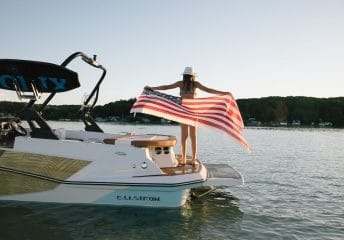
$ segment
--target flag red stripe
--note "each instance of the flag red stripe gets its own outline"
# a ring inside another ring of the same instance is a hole
[[[242,128],[243,126],[241,115],[237,105],[234,99],[227,95],[226,96],[228,96],[225,98],[221,97],[216,99],[218,101],[223,101],[221,102],[212,101],[214,102],[206,101],[204,101],[204,98],[188,99],[183,99],[183,105],[186,106],[191,107],[194,105],[198,106],[197,105],[209,103],[216,104],[216,106],[222,105],[223,107],[227,108],[230,113],[232,116],[232,118],[234,118],[238,120]],[[230,105],[229,107],[223,102],[225,102]],[[215,99],[216,98],[214,97],[211,99]]]
[[[216,114],[218,115],[206,113],[200,113],[196,114],[192,112],[187,109],[182,108],[180,105],[177,105],[178,109],[174,106],[170,106],[173,105],[169,102],[163,99],[150,99],[154,97],[149,97],[151,98],[140,98],[140,100],[136,102],[134,106],[136,106],[136,104],[142,104],[141,107],[145,107],[145,105],[143,104],[156,105],[162,108],[164,108],[169,110],[173,109],[173,111],[177,112],[185,117],[193,116],[194,121],[198,118],[215,120],[224,124],[228,127],[230,127],[234,129],[239,132],[241,132],[242,128],[241,127],[236,125],[231,119],[224,115],[220,116],[222,115]]]
[[[249,146],[247,142],[243,139],[241,135],[237,132],[234,133],[227,128],[223,128],[225,127],[219,125],[212,122],[201,119],[197,119],[199,120],[197,122],[207,126],[213,127],[213,128],[221,130],[234,138],[242,144],[247,148],[249,148]],[[194,121],[196,120],[196,118],[179,114],[172,112],[168,110],[164,110],[158,107],[151,106],[147,105],[142,105],[138,104],[138,105],[133,106],[133,109],[138,108],[143,108],[152,110],[163,114],[168,120],[170,115],[173,118],[169,120],[173,120],[175,119],[174,117],[176,116],[183,119],[186,119]]]
[[[131,112],[139,112],[165,118],[174,121],[195,126],[201,125],[210,127],[222,131],[235,139],[249,150],[249,146],[247,142],[241,134],[243,128],[243,124],[239,109],[234,98],[230,95],[219,95],[207,98],[183,99],[181,104],[179,104],[169,100],[170,96],[166,95],[161,96],[151,95],[146,95],[142,94],[137,100],[132,107]]]
[[[169,105],[173,104],[175,107],[175,109],[182,109],[188,112],[188,114],[197,113],[199,114],[201,112],[194,111],[194,109],[187,108],[183,105],[185,104],[181,105],[185,108],[180,107],[182,106],[177,104],[176,104],[159,97],[153,96],[146,96],[144,95],[139,97],[138,101],[142,101],[142,99],[146,99],[149,100],[151,99],[155,101],[162,101]],[[229,114],[233,117],[229,117],[228,119],[240,128],[244,127],[243,126],[241,116],[237,117],[237,115],[232,115],[230,111],[227,113]],[[220,108],[217,110],[221,110]],[[151,103],[156,103],[154,102],[153,102]],[[204,110],[206,109],[205,107]],[[214,108],[215,110],[215,107]]]
[[[173,110],[181,114],[184,114],[185,117],[196,115],[192,112],[188,110],[190,109],[185,109],[181,106],[170,102],[162,98],[150,96],[146,98],[141,98],[136,102],[134,106],[139,103],[144,104],[148,104],[157,105],[164,108],[169,109],[173,108]],[[215,120],[220,121],[239,132],[243,129],[242,128],[234,123],[231,119],[226,116],[213,115],[207,114],[197,114],[197,117],[206,117]],[[141,106],[144,107],[144,105]],[[221,119],[218,118],[221,117]]]

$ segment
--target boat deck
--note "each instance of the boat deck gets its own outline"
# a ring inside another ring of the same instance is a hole
[[[191,159],[187,159],[187,164],[185,165],[179,165],[175,167],[173,167],[161,168],[161,169],[166,175],[171,176],[183,174],[187,174],[200,172],[202,165],[199,160],[196,159],[196,164],[194,167],[192,164]],[[177,160],[179,161],[181,157],[180,155],[176,155]]]

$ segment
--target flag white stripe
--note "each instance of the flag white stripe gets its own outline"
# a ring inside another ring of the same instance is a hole
[[[172,114],[169,114],[164,112],[164,118],[169,120],[174,121],[193,126],[203,126],[210,127],[217,130],[223,133],[224,131],[217,127],[200,122],[197,122],[183,118],[184,117],[178,117]],[[224,132],[228,134],[235,138],[249,150],[249,146],[245,139],[244,139],[240,133],[229,128],[223,127],[226,128],[227,132],[226,131]],[[156,116],[161,116],[161,111],[159,110],[153,110],[145,108],[141,108],[140,113],[143,113]]]
[[[174,103],[167,103],[169,104],[173,104],[173,107],[177,110],[182,110],[187,111],[188,114],[197,113],[199,114],[207,110],[198,110],[194,111],[194,109],[191,109],[182,105],[182,107],[179,105]],[[163,103],[160,101],[166,102],[166,99],[162,98],[158,96],[149,96],[146,95],[142,96],[138,99],[140,100],[144,99],[157,101],[156,103]],[[234,118],[230,118],[239,128],[243,128],[241,117],[237,118],[238,117],[232,117]],[[216,110],[213,110],[209,109],[207,112],[208,113],[213,113],[211,112]],[[224,110],[222,114],[223,116],[223,113],[229,114],[224,111],[227,109],[223,108],[223,109]],[[184,104],[184,99],[183,102]],[[209,106],[211,105],[206,105]],[[215,107],[217,106],[212,106]],[[170,105],[169,107],[171,107]],[[216,113],[215,111],[214,113]]]
[[[192,112],[188,109],[183,108],[179,105],[175,104],[168,104],[163,100],[158,97],[154,99],[142,98],[141,97],[137,104],[139,103],[141,104],[145,104],[146,106],[150,106],[155,107],[153,106],[159,105],[159,107],[165,110],[171,111],[172,110],[180,114],[185,114],[185,116],[191,116],[204,120],[215,121],[222,124],[222,126],[225,122],[229,127],[233,127],[236,131],[240,132],[243,129],[235,123],[231,121],[231,120],[226,113],[227,112],[219,112],[222,114],[211,114],[211,112],[203,113],[196,113]],[[222,120],[224,123],[221,123]]]
[[[157,97],[156,92],[152,91],[147,93],[149,95],[142,94],[133,105],[131,112],[138,112],[152,115],[164,118],[170,120],[194,126],[206,126],[223,132],[233,137],[249,150],[249,146],[247,142],[241,134],[243,127],[243,122],[235,100],[231,95],[219,95],[209,98],[187,99],[183,99],[181,104],[176,103],[173,101],[179,101],[179,98],[164,94],[159,93]]]

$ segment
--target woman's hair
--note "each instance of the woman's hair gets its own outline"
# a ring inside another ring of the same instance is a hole
[[[186,91],[192,91],[194,87],[194,83],[195,85],[194,81],[195,77],[192,75],[184,74],[183,77],[183,86]]]

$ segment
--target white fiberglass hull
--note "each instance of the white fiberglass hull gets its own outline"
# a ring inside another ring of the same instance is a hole
[[[188,166],[180,167],[171,147],[144,147],[139,144],[154,142],[156,144],[158,137],[169,144],[169,140],[163,140],[167,136],[151,135],[138,135],[125,137],[119,136],[114,144],[104,144],[104,139],[115,135],[100,133],[91,133],[75,131],[65,131],[67,138],[58,140],[42,139],[26,137],[17,137],[13,148],[0,148],[0,177],[2,185],[0,187],[0,200],[7,200],[40,202],[116,205],[126,206],[165,207],[176,207],[184,205],[192,188],[207,186],[236,185],[244,183],[241,175],[231,168],[227,168],[223,165],[219,166],[222,170],[217,169],[215,165],[209,166],[212,170],[208,171],[206,166],[200,163],[197,167]]]
[[[123,187],[89,186],[80,186],[62,185],[53,190],[43,192],[22,194],[0,197],[0,200],[10,200],[19,201],[40,202],[61,203],[72,204],[95,204],[104,205],[127,206],[161,207],[178,207],[184,205],[189,196],[190,189],[180,188],[170,189],[172,188],[150,187]]]

